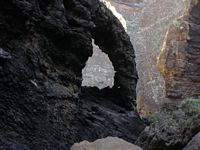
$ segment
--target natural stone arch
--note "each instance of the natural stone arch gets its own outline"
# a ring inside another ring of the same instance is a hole
[[[84,25],[84,31],[88,38],[87,41],[87,48],[86,43],[82,42],[82,45],[73,51],[69,49],[69,52],[76,56],[82,62],[78,64],[84,64],[79,67],[72,68],[73,70],[76,68],[76,76],[82,78],[82,70],[85,66],[88,57],[92,55],[92,39],[94,39],[94,43],[105,53],[107,54],[109,58],[113,65],[115,71],[116,71],[114,80],[114,86],[109,94],[109,95],[117,97],[118,100],[121,105],[130,107],[130,106],[135,104],[136,92],[136,85],[138,77],[136,68],[135,59],[135,53],[129,37],[119,20],[113,15],[111,11],[107,9],[105,5],[97,0],[88,1],[84,0],[78,1],[64,1],[65,6],[67,15],[75,14],[77,19],[75,20],[68,20],[70,25],[78,26],[80,24]],[[86,11],[84,15],[82,10],[87,8],[85,7],[90,8],[90,11]],[[74,38],[70,41],[76,42]],[[78,54],[74,52],[79,50]],[[81,51],[83,54],[79,55]],[[81,84],[78,85],[80,88]],[[87,16],[90,14],[90,17]],[[89,19],[86,21],[85,19]],[[84,53],[82,51],[86,51]]]
[[[128,106],[135,103],[136,92],[135,91],[138,77],[136,69],[134,50],[129,38],[123,27],[120,23],[117,18],[114,18],[110,11],[106,9],[104,5],[102,4],[101,3],[99,7],[97,3],[96,11],[94,11],[94,14],[92,19],[95,24],[95,26],[92,31],[92,37],[94,38],[95,42],[104,53],[108,54],[108,56],[113,64],[114,68],[116,72],[115,74],[115,78],[113,90],[115,95],[116,95],[122,98],[120,99],[122,103]]]

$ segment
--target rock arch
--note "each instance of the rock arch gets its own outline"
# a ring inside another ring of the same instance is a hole
[[[129,38],[123,27],[117,19],[117,18],[113,17],[112,13],[108,10],[101,4],[98,4],[102,6],[97,7],[92,19],[95,25],[95,26],[92,31],[92,37],[94,38],[95,42],[102,50],[104,52],[107,54],[113,64],[114,68],[116,72],[115,76],[115,80],[113,89],[115,94],[116,94],[122,98],[123,103],[126,102],[130,104],[134,104],[134,101],[136,94],[135,90],[138,77],[137,74],[135,60],[134,50]]]
[[[130,107],[131,105],[135,105],[136,91],[136,86],[138,77],[136,68],[135,59],[135,53],[129,37],[128,35],[119,21],[112,13],[111,11],[107,9],[105,5],[97,0],[91,1],[84,1],[86,0],[78,1],[75,0],[70,2],[69,1],[65,2],[65,6],[67,9],[67,11],[74,12],[81,24],[85,23],[85,27],[90,28],[88,32],[88,38],[90,38],[90,45],[92,39],[94,39],[95,44],[105,53],[107,54],[109,58],[113,65],[115,72],[116,70],[115,77],[114,86],[111,91],[112,91],[112,95],[118,97],[120,103]],[[91,44],[89,49],[87,50],[89,55],[85,55],[84,62],[85,65],[87,57],[91,56],[92,50]],[[80,8],[83,10],[87,7],[93,8],[91,10],[84,13],[78,8]],[[81,75],[81,69],[83,69],[84,65],[79,70]],[[90,13],[91,18],[87,18]],[[76,24],[73,21],[72,25]],[[77,57],[83,57],[81,55]]]

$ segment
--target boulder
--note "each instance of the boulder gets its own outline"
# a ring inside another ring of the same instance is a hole
[[[190,142],[188,144],[183,150],[199,150],[200,148],[200,132],[195,136],[194,136]]]
[[[71,148],[70,150],[142,150],[141,148],[133,144],[127,142],[122,139],[115,137],[107,137],[107,138],[96,140],[96,141],[91,143],[87,141],[82,141],[84,142],[74,144]]]

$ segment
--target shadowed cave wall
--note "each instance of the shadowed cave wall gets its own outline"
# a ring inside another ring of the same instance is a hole
[[[50,149],[68,149],[73,143],[85,140],[93,140],[108,136],[118,136],[133,143],[145,126],[143,122],[132,108],[136,94],[135,90],[137,79],[137,72],[135,66],[133,47],[128,36],[119,22],[103,4],[96,0],[54,0],[50,1],[42,0],[8,0],[6,1],[0,1],[0,147],[4,149],[18,149],[22,150],[37,149],[49,150]],[[94,88],[81,88],[82,76],[82,70],[85,66],[88,57],[92,55],[92,37],[96,44],[108,55],[116,71],[114,87],[110,89],[99,90]]]

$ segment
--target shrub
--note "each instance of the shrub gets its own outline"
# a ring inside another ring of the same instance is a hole
[[[158,121],[159,119],[167,116],[169,118],[176,120],[178,120],[179,117],[185,127],[190,125],[192,123],[195,116],[200,115],[200,97],[196,97],[198,98],[190,98],[186,99],[178,106],[176,110],[171,111],[155,112],[150,113],[150,114],[147,118],[148,121],[152,123],[153,122]]]

